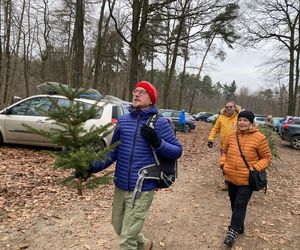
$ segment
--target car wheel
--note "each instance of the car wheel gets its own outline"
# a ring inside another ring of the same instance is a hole
[[[185,124],[185,130],[186,132],[190,132],[191,130],[191,126],[189,124]]]
[[[300,136],[294,136],[293,138],[292,136],[291,142],[291,146],[295,149],[296,149],[300,150]]]

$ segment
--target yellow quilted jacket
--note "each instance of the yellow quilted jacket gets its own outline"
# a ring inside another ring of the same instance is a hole
[[[240,146],[245,157],[250,167],[250,168],[254,168],[258,171],[261,171],[267,168],[271,161],[271,154],[269,146],[266,137],[261,133],[257,127],[256,128],[252,128],[245,132],[238,132]],[[226,180],[236,185],[248,185],[249,171],[240,155],[240,152],[238,147],[236,134],[236,130],[234,130],[229,133],[226,141],[224,147],[222,155],[220,159],[220,166],[223,170]]]
[[[209,141],[213,141],[218,133],[220,133],[220,138],[221,146],[220,144],[221,149],[223,149],[226,138],[226,136],[232,129],[236,129],[238,114],[239,110],[235,110],[235,111],[232,116],[229,117],[226,113],[224,109],[223,109],[217,119],[209,135],[208,140]]]

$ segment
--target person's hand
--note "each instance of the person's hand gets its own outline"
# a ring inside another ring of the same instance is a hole
[[[160,145],[161,144],[161,140],[158,136],[155,130],[152,128],[146,125],[145,125],[141,127],[141,134],[145,139],[149,141],[149,142],[154,148],[158,148]]]
[[[213,146],[213,142],[212,141],[208,141],[207,146],[210,148],[214,147]]]
[[[92,173],[92,169],[90,165],[88,168],[84,169],[81,168],[76,170],[74,174],[77,179],[81,178],[82,179],[86,180],[87,179],[91,176]]]

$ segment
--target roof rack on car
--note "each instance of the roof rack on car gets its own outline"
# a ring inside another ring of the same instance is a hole
[[[59,91],[62,88],[67,89],[68,87],[68,85],[63,84],[55,82],[46,82],[37,86],[37,87],[41,92],[42,94],[55,95],[60,94]],[[98,101],[103,99],[104,97],[96,90],[91,88],[85,89],[82,88],[83,91],[80,94],[79,98],[83,98],[92,100],[96,100]],[[72,89],[75,90],[75,88]]]

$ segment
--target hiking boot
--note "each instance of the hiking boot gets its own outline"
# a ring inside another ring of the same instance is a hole
[[[146,239],[146,243],[145,250],[152,250],[153,248],[153,242],[150,240]]]
[[[228,184],[226,182],[222,182],[220,185],[222,191],[227,191],[228,189]]]
[[[224,242],[227,246],[232,247],[234,244],[236,240],[238,234],[239,233],[235,231],[231,228],[230,227],[229,231],[228,231],[226,236]]]

